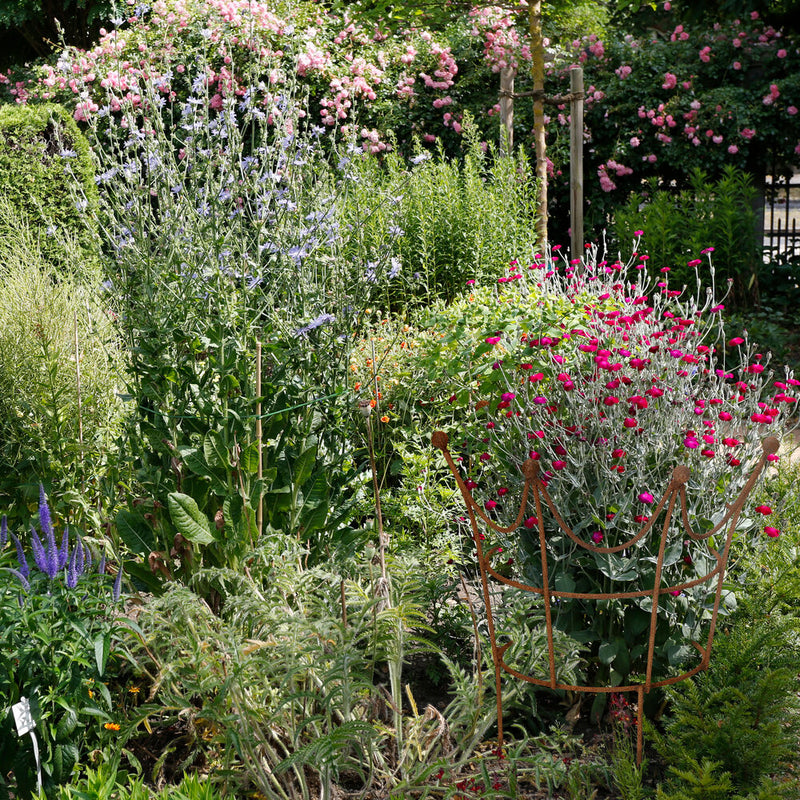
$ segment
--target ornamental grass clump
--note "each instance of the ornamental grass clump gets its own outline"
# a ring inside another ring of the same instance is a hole
[[[712,289],[689,294],[671,289],[667,280],[646,284],[642,258],[629,263],[598,261],[594,250],[585,261],[559,264],[553,256],[537,257],[527,268],[515,263],[500,281],[501,292],[528,295],[531,305],[545,305],[554,294],[565,297],[576,312],[560,324],[540,329],[522,319],[490,333],[476,352],[477,395],[472,395],[470,429],[462,441],[461,462],[468,488],[493,518],[506,525],[518,514],[523,479],[520,467],[528,458],[538,462],[543,483],[565,523],[585,542],[604,549],[623,544],[649,525],[651,531],[619,553],[586,551],[569,538],[546,508],[543,514],[550,585],[563,592],[604,593],[639,591],[654,587],[662,515],[654,513],[677,465],[687,465],[692,473],[687,485],[688,523],[700,535],[710,532],[723,518],[762,455],[762,439],[779,434],[785,419],[796,407],[799,382],[788,372],[777,380],[769,368],[769,355],[754,353],[745,335],[724,342],[720,311]],[[641,666],[646,653],[651,597],[623,601],[560,599],[553,611],[554,625],[590,647],[589,656],[599,676],[616,685]],[[661,676],[684,663],[710,617],[709,587],[702,584],[673,592],[659,602],[655,669]],[[686,537],[678,512],[670,524],[661,586],[675,586],[710,572],[716,565],[714,551],[724,547],[724,530],[700,541]],[[505,568],[514,565],[528,584],[543,585],[537,516],[531,509],[511,541],[490,541]],[[766,524],[769,506],[744,507],[735,532],[766,545],[781,532]],[[725,590],[721,612],[735,605],[735,596]]]

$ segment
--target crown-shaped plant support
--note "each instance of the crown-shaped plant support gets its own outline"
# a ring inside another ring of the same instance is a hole
[[[538,463],[530,458],[523,463],[524,487],[517,517],[509,526],[502,526],[490,518],[475,500],[462,477],[448,448],[448,436],[437,430],[432,436],[432,445],[442,451],[466,504],[479,566],[495,675],[497,704],[498,749],[502,751],[503,735],[501,676],[503,671],[523,681],[548,688],[590,693],[618,693],[635,692],[637,696],[637,763],[641,763],[644,695],[652,689],[679,682],[696,674],[708,667],[731,544],[742,509],[772,454],[780,448],[776,437],[767,437],[762,442],[762,455],[739,494],[728,507],[718,523],[704,533],[694,532],[689,520],[686,486],[691,474],[687,466],[674,467],[671,481],[649,519],[636,534],[623,543],[608,547],[585,541],[573,532],[561,516],[540,477]],[[603,601],[652,597],[646,665],[642,682],[616,686],[582,686],[560,682],[556,675],[552,606],[561,599]],[[580,548],[597,554],[614,554],[630,548],[651,534],[654,538],[656,521],[663,516],[653,587],[637,591],[600,593],[560,591],[550,586],[543,507],[547,507],[559,529]],[[653,668],[659,600],[662,595],[678,593],[702,584],[709,584],[715,595],[706,642],[690,641],[701,655],[699,663],[687,671],[661,679],[654,679]],[[504,655],[513,642],[498,645],[489,584],[489,576],[499,583],[543,596],[548,650],[548,680],[521,673],[505,663]],[[497,548],[484,549],[478,520],[499,534],[509,534],[519,529],[530,502],[534,503],[539,537],[542,586],[533,586],[502,575],[492,567],[490,560]],[[671,523],[678,504],[683,531],[694,542],[705,540],[715,566],[707,573],[673,585],[662,585],[662,576]],[[707,540],[721,532],[725,539],[720,550],[715,550]]]

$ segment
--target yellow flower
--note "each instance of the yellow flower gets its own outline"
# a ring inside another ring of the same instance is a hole
[[[140,688],[136,686],[135,686],[128,688],[129,693],[136,694],[140,692]]]
[[[117,723],[109,722],[110,723],[105,723],[103,727],[107,730],[115,731],[119,731],[121,726]]]

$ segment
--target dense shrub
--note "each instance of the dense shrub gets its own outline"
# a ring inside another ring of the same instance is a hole
[[[759,279],[761,258],[756,236],[757,225],[754,207],[757,191],[749,174],[728,166],[717,180],[708,180],[705,173],[698,169],[691,174],[688,188],[680,191],[661,187],[655,179],[639,191],[631,195],[627,205],[615,209],[613,219],[615,242],[632,242],[638,229],[642,232],[640,248],[651,256],[646,264],[649,274],[656,276],[668,270],[672,286],[694,286],[698,278],[704,286],[716,285],[720,291],[726,291],[726,282],[731,281],[731,292],[726,301],[739,307],[750,307],[759,294]],[[696,254],[708,251],[713,252],[714,271],[712,275],[709,261],[696,258]]]
[[[90,262],[97,259],[96,227],[90,222],[97,212],[98,201],[88,143],[69,113],[60,106],[47,104],[35,106],[0,106],[0,193],[29,227],[45,260],[59,271],[80,274],[84,267],[83,262]],[[82,253],[67,249],[63,241],[64,237],[76,239]],[[73,180],[79,184],[85,208],[77,208]],[[7,217],[0,228],[0,235],[5,236],[11,233]]]

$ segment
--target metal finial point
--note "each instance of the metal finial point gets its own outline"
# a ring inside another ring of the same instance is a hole
[[[442,431],[436,431],[432,434],[431,441],[431,445],[443,451],[447,449],[448,445],[448,437],[446,433]]]

